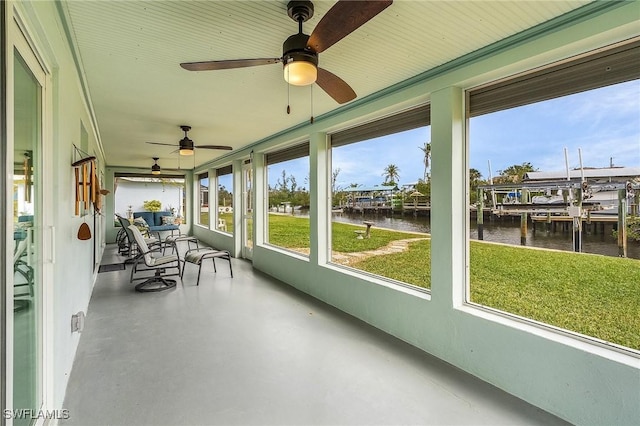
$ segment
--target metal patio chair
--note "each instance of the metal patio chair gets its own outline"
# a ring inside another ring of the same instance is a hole
[[[144,238],[140,230],[135,225],[129,225],[128,228],[132,234],[136,243],[139,253],[136,257],[131,272],[130,283],[139,280],[145,280],[135,286],[135,290],[139,292],[155,292],[165,290],[176,287],[176,280],[164,278],[170,276],[180,275],[180,260],[178,254],[162,255],[165,245],[160,243],[154,245],[150,248]],[[146,274],[140,277],[133,277],[137,272],[143,273],[146,271],[155,271],[152,276]],[[177,269],[175,273],[167,273],[173,268]],[[139,267],[142,262],[145,267],[140,269]],[[156,257],[152,256],[155,253],[159,255]]]

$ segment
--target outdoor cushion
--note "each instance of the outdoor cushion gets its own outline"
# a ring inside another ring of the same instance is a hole
[[[163,224],[162,218],[165,216],[172,216],[171,212],[167,211],[162,211],[158,212],[134,212],[133,214],[134,218],[142,218],[146,221],[149,226],[149,231],[152,232],[170,231],[179,230],[179,226],[172,223],[168,224]]]
[[[169,216],[173,216],[171,212],[169,211],[157,211],[159,212],[154,212],[154,221],[153,225],[157,226],[166,225],[163,221],[163,217]],[[173,224],[173,223],[174,222],[170,223]]]
[[[140,227],[149,227],[149,225],[146,220],[142,217],[138,217],[134,219],[133,224],[134,224]]]
[[[166,231],[179,230],[179,226],[174,224],[166,224],[168,225],[152,226],[149,228],[151,232]]]
[[[172,216],[170,212],[165,211],[163,212],[134,212],[133,215],[134,218],[142,218],[146,221],[149,226],[149,232],[153,232],[172,231],[176,231],[180,229],[179,225],[174,225],[173,222],[165,224],[162,223],[162,218],[166,216]]]
[[[174,224],[175,220],[175,217],[173,216],[163,216],[161,217],[162,223],[162,225],[170,225]]]
[[[133,215],[134,219],[137,218],[143,218],[149,226],[153,226],[157,224],[155,223],[154,218],[154,213],[152,212],[134,212]]]

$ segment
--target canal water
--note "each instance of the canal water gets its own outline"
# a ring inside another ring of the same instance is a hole
[[[333,221],[339,222],[359,224],[366,220],[372,222],[374,227],[378,227],[403,231],[426,233],[431,233],[429,217],[421,216],[415,217],[410,215],[387,217],[383,215],[370,215],[339,213],[333,213]],[[544,224],[539,224],[534,234],[532,224],[529,224],[526,240],[527,246],[568,251],[573,251],[572,231],[564,232],[559,230],[555,232],[546,232]],[[484,224],[484,240],[515,245],[520,245],[520,217],[512,219],[493,220],[485,219]],[[583,232],[583,252],[611,256],[618,256],[617,239],[612,236],[613,229],[611,224],[605,224],[604,234],[590,232]],[[640,259],[640,244],[629,240],[627,254],[629,258]],[[470,222],[470,236],[472,240],[478,238],[475,220]]]

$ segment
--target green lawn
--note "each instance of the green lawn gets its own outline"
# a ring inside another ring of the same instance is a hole
[[[471,301],[483,305],[636,349],[640,349],[640,261],[636,260],[575,253],[540,250],[515,246],[505,246],[472,241],[470,249],[470,265]],[[350,265],[354,268],[422,287],[428,287],[430,282],[430,240],[410,243],[409,250],[400,253],[371,257]],[[333,223],[333,249],[342,252],[364,251],[382,247],[394,240],[417,237],[417,235],[372,228],[371,239],[357,240],[353,231],[360,228],[350,224]],[[289,248],[309,247],[309,219],[286,216],[270,215],[270,243]]]
[[[208,225],[209,223],[209,212],[201,212],[200,215],[200,219],[198,223],[199,224],[204,225]]]
[[[233,213],[219,213],[218,216],[219,219],[225,219],[226,223],[227,232],[233,233]],[[209,225],[209,212],[200,212],[200,219],[199,224],[204,225]]]
[[[219,219],[221,219],[225,220],[227,232],[232,233],[234,228],[233,225],[233,213],[219,213],[218,215]]]
[[[292,216],[273,214],[269,214],[268,217],[269,222],[268,227],[268,243],[289,249],[304,248],[310,248],[310,243],[309,237],[310,233],[310,223],[308,218],[301,218]]]
[[[373,227],[369,239],[357,240],[355,230],[363,230],[367,227],[341,223],[333,223],[332,247],[334,251],[348,253],[371,250],[386,246],[391,241],[408,238],[417,238],[417,234],[402,233]],[[309,248],[310,244],[309,238],[310,230],[309,219],[285,215],[269,214],[269,243],[278,246],[291,249],[300,248]]]
[[[472,242],[470,263],[471,283],[471,301],[574,331],[640,350],[640,261],[636,260],[565,252],[547,251]]]
[[[601,256],[530,249],[514,246],[504,246],[472,241],[470,249],[470,277],[471,301],[476,303],[636,349],[640,349],[640,261],[636,260]],[[430,264],[424,260],[430,257],[430,241],[412,243],[408,252],[370,258],[352,265],[359,269],[419,286],[430,283]]]

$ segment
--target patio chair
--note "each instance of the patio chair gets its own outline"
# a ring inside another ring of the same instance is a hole
[[[178,250],[178,243],[182,242],[186,242],[189,250],[191,249],[191,245],[194,244],[197,249],[199,246],[198,240],[195,236],[191,236],[184,234],[180,234],[178,235],[171,235],[166,237],[164,241],[165,243],[165,251],[162,253],[165,254],[166,248],[169,247],[171,248],[171,253],[175,252],[179,254],[177,250]]]
[[[28,248],[28,239],[23,239],[18,242],[14,252],[14,274],[18,274],[24,278],[24,282],[20,283],[14,283],[14,287],[28,286],[28,295],[33,298],[34,270],[23,258],[26,256]],[[18,296],[25,296],[26,294],[15,295]]]
[[[139,254],[137,249],[137,245],[134,237],[129,227],[131,225],[128,219],[116,214],[116,217],[120,223],[123,231],[125,235],[123,236],[126,237],[119,242],[119,252],[124,255],[133,257],[128,261],[133,261]],[[149,247],[159,244],[158,238],[150,237],[143,237],[144,240]]]
[[[164,249],[164,244],[156,244],[150,249],[140,231],[135,225],[129,225],[128,228],[133,236],[139,251],[139,255],[135,259],[131,272],[130,283],[139,280],[145,280],[135,286],[135,290],[139,292],[155,292],[165,290],[176,287],[176,280],[164,278],[170,276],[180,275],[180,260],[177,254],[163,255],[154,258],[153,253],[161,254]],[[146,275],[134,278],[134,274],[138,272],[151,271],[155,271],[153,276]],[[139,270],[138,266],[141,262],[145,264],[145,268]],[[174,273],[167,273],[167,271],[174,268],[178,271]]]

